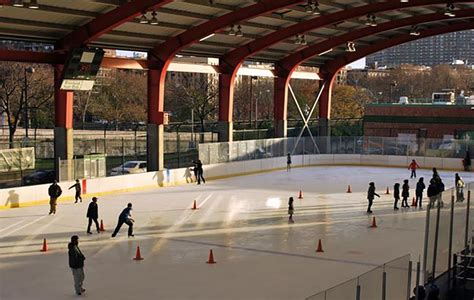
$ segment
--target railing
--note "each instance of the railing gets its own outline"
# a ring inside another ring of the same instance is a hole
[[[365,273],[349,280],[329,289],[310,296],[305,299],[310,300],[339,300],[343,299],[372,300],[380,299],[387,300],[398,300],[409,299],[411,293],[412,271],[412,264],[410,260],[410,255],[408,254],[376,267]]]
[[[199,144],[199,156],[201,161],[205,164],[222,163],[227,162],[258,159],[285,156],[289,153],[293,155],[318,154],[356,154],[389,155],[428,157],[459,158],[460,162],[468,149],[474,154],[474,141],[462,140],[424,139],[387,137],[313,137],[304,136],[299,139],[295,137],[287,138],[252,140],[217,143],[211,143]]]

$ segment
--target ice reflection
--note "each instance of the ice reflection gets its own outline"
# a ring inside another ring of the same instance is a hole
[[[281,199],[279,198],[267,198],[266,202],[266,206],[272,208],[280,208],[281,204]]]

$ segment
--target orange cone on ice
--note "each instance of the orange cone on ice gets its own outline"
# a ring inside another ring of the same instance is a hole
[[[105,231],[103,220],[101,218],[100,228],[98,229],[102,232]]]
[[[415,207],[417,206],[417,205],[415,197],[413,197],[412,201],[412,205],[410,206]]]
[[[347,193],[352,193],[351,187],[352,186],[348,185]]]
[[[390,194],[389,187],[387,185],[386,194]]]
[[[135,259],[134,257],[133,260],[138,260],[136,261],[141,260],[145,259],[141,256],[140,248],[141,247],[137,246],[136,253]]]
[[[370,228],[377,228],[376,222],[376,218],[374,217],[373,216],[372,225],[371,224]]]
[[[303,199],[303,195],[301,189],[299,192],[298,199]]]
[[[197,204],[196,200],[194,200],[192,209],[195,210],[197,209]]]
[[[215,264],[216,262],[214,259],[213,252],[212,248],[209,253],[209,257],[207,263],[210,264]]]
[[[42,252],[47,252],[48,250],[47,242],[45,238],[43,241],[43,245],[41,251]]]
[[[316,251],[317,252],[321,253],[324,252],[323,247],[322,249],[322,244],[321,239],[319,239],[318,244]]]

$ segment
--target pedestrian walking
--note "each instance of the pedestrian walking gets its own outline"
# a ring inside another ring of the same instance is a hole
[[[421,168],[420,167],[414,159],[413,159],[409,166],[408,167],[409,170],[411,170],[411,174],[410,178],[416,178],[416,172],[417,168]]]
[[[416,199],[416,203],[415,201],[416,206],[419,206],[419,208],[422,208],[422,199],[424,190],[426,187],[424,183],[424,178],[422,177],[421,176],[419,180],[417,183],[415,193]]]
[[[459,202],[464,201],[464,195],[463,190],[465,186],[465,184],[463,180],[457,172],[455,175],[455,179],[456,197],[456,201]]]
[[[86,291],[83,287],[83,282],[85,277],[83,268],[84,268],[85,257],[81,251],[78,246],[79,242],[78,243],[79,237],[75,235],[71,237],[71,241],[68,245],[69,265],[72,271],[74,282],[74,286],[76,294],[80,295]]]
[[[293,217],[294,209],[293,203],[294,201],[293,197],[290,197],[288,203],[288,210],[289,218],[288,222],[290,223],[294,223]]]
[[[92,202],[90,203],[88,208],[86,217],[88,218],[88,223],[87,232],[88,234],[92,234],[92,232],[90,231],[92,223],[93,222],[95,223],[97,231],[97,233],[100,233],[99,225],[98,220],[98,207],[97,202],[98,198],[96,197],[92,197]]]
[[[118,223],[112,235],[113,239],[115,237],[120,230],[121,226],[125,223],[129,226],[128,231],[128,237],[132,237],[134,236],[133,231],[133,225],[135,221],[132,217],[131,213],[132,209],[132,203],[128,203],[127,207],[123,210],[119,216],[118,221]]]
[[[81,185],[78,179],[77,178],[75,184],[70,187],[69,186],[69,190],[73,188],[75,188],[75,203],[79,203],[78,202],[79,199],[82,204],[81,189]]]
[[[471,164],[471,160],[469,151],[467,149],[465,156],[463,160],[464,171],[470,171]]]
[[[394,210],[398,210],[399,209],[397,205],[399,200],[400,200],[400,185],[399,183],[395,183],[394,188]]]
[[[372,208],[374,197],[376,196],[380,198],[380,197],[375,191],[375,183],[370,181],[367,195],[368,203],[367,213],[372,213],[371,206]]]
[[[410,181],[406,179],[405,181],[404,179],[404,183],[402,187],[402,203],[401,207],[403,208],[407,208],[411,206],[409,206],[407,201],[409,197],[409,187],[408,182]]]
[[[50,209],[49,214],[55,214],[56,212],[57,200],[60,196],[62,194],[62,190],[59,185],[58,186],[56,179],[48,189],[48,194],[50,198],[50,200],[49,205],[50,203]]]
[[[204,170],[203,172],[202,162],[199,160],[195,161],[192,162],[195,164],[195,169],[197,173],[197,184],[201,184],[201,179],[203,183],[205,183],[205,179],[203,175]]]
[[[291,169],[291,166],[292,162],[290,153],[288,151],[287,156],[287,171],[288,173]]]

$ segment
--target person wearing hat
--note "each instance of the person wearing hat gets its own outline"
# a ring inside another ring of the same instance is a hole
[[[84,279],[84,270],[83,270],[85,258],[78,246],[78,242],[79,238],[76,234],[71,237],[71,241],[68,245],[69,265],[72,271],[74,282],[75,291],[77,295],[81,295],[86,290],[82,287]]]
[[[134,219],[133,219],[131,214],[132,208],[132,203],[128,203],[126,208],[124,209],[123,210],[119,216],[118,221],[118,223],[112,235],[112,238],[114,238],[120,230],[121,226],[125,223],[129,226],[128,230],[128,234],[129,238],[134,236],[133,231],[133,227]]]
[[[48,194],[50,198],[50,200],[49,205],[50,203],[50,209],[49,214],[55,214],[56,212],[57,200],[60,196],[62,193],[61,187],[58,185],[56,179],[48,189]]]
[[[87,232],[88,234],[92,234],[92,232],[90,231],[92,223],[93,222],[95,223],[97,231],[97,233],[100,233],[99,225],[98,220],[98,207],[97,202],[98,198],[96,197],[92,197],[92,202],[90,203],[88,208],[86,217],[88,218],[88,223]]]

